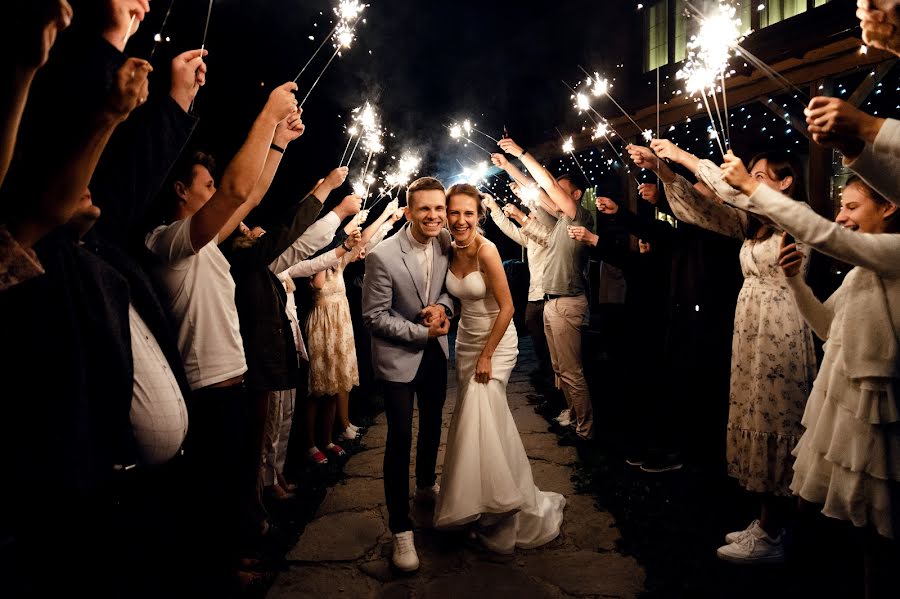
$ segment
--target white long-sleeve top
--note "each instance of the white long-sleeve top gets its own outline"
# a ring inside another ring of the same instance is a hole
[[[867,144],[861,154],[852,161],[845,160],[844,164],[850,168],[875,190],[894,204],[900,205],[900,121],[892,119],[887,119],[882,126],[873,144]]]
[[[270,270],[277,275],[290,267],[306,259],[330,243],[340,222],[340,217],[332,211],[314,223],[286,250],[270,265]]]
[[[847,276],[839,292],[845,301],[852,302],[852,306],[844,311],[842,338],[845,364],[850,378],[900,378],[900,350],[897,343],[900,338],[900,234],[872,234],[855,232],[823,218],[805,206],[764,185],[760,185],[750,197],[739,193],[728,197],[726,201],[735,207],[766,216],[797,239],[830,256],[857,266]],[[827,337],[834,312],[828,301],[816,310],[805,309],[801,302],[809,304],[801,289],[798,304],[817,335]]]
[[[543,276],[547,252],[547,248],[525,235],[520,228],[507,218],[498,207],[491,211],[490,215],[493,221],[504,234],[521,246],[526,248],[530,275],[528,297],[528,302],[544,300]],[[541,209],[536,209],[532,214],[544,211]]]

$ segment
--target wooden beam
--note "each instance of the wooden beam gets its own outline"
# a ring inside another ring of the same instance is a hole
[[[767,109],[790,125],[796,130],[809,139],[809,135],[806,122],[793,115],[779,104],[769,99],[765,99],[759,98],[757,101]]]
[[[876,66],[871,76],[865,78],[849,97],[847,102],[858,108],[862,103],[875,89],[877,85],[890,71],[896,63],[898,59],[894,58]]]
[[[799,58],[790,58],[770,66],[800,88],[825,77],[836,77],[857,70],[875,67],[889,59],[897,59],[888,53],[871,49],[865,54],[860,54],[861,41],[854,38],[847,38],[811,51]],[[729,106],[734,107],[773,94],[783,93],[783,88],[758,70],[752,70],[749,75],[736,75],[726,80]],[[670,97],[667,103],[660,107],[660,124],[666,126],[683,122],[686,118],[698,115],[695,100],[681,94]],[[656,117],[656,106],[652,105],[640,110],[632,116],[642,128],[654,128]],[[615,127],[626,127],[627,119],[618,118],[611,121]]]

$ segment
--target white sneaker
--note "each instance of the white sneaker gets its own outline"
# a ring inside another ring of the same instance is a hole
[[[392,563],[398,569],[404,572],[413,572],[419,569],[419,561],[415,547],[413,533],[412,531],[406,531],[393,535],[393,548]]]
[[[717,556],[722,560],[738,564],[770,564],[781,563],[785,561],[784,549],[782,541],[783,533],[774,539],[763,532],[761,537],[754,532],[743,536],[736,542],[720,547],[717,551]]]
[[[556,421],[562,427],[569,426],[572,424],[571,415],[571,409],[563,409],[557,417],[552,420]]]
[[[440,492],[440,487],[437,483],[429,487],[421,488],[417,488],[415,493],[414,500],[418,503],[435,503]]]
[[[725,535],[725,543],[728,544],[735,543],[748,534],[756,534],[756,536],[761,536],[765,534],[764,530],[759,525],[759,520],[755,518],[744,530],[732,532]]]

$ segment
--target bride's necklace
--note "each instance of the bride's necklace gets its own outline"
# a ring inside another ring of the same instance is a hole
[[[477,232],[468,243],[464,245],[459,244],[459,242],[456,242],[456,247],[459,249],[465,249],[471,246],[476,240],[478,236]]]

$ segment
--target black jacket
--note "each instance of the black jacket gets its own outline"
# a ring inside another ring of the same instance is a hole
[[[287,297],[281,282],[269,268],[270,264],[292,245],[316,219],[323,205],[316,196],[309,195],[300,202],[292,202],[281,216],[265,227],[267,232],[253,244],[246,247],[235,244],[242,234],[236,230],[220,247],[231,265],[231,273],[236,285],[235,299],[248,369],[245,379],[248,388],[254,390],[282,390],[296,388],[299,382],[299,375],[294,338],[285,310]]]

